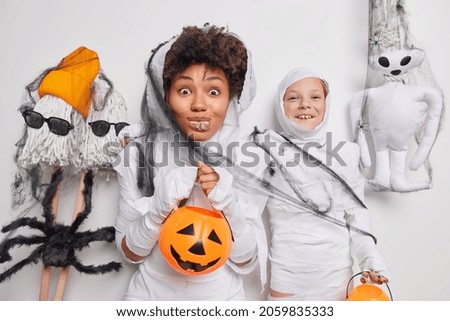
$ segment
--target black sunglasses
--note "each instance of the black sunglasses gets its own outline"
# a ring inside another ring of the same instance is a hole
[[[111,125],[115,125],[114,126],[116,134],[117,136],[121,130],[125,127],[129,125],[129,124],[125,122],[113,123],[103,120],[100,120],[88,123],[91,127],[94,134],[99,137],[102,137],[108,134]]]
[[[56,117],[52,117],[46,118],[41,114],[35,111],[27,110],[22,113],[26,124],[30,127],[37,129],[41,128],[45,122],[47,123],[50,131],[55,134],[59,135],[64,136],[68,134],[70,130],[74,128],[69,122],[63,119]]]

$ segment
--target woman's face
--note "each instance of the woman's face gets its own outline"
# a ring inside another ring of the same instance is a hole
[[[325,101],[326,96],[323,84],[321,80],[317,78],[309,77],[300,80],[294,83],[287,88],[283,98],[284,112],[286,117],[292,120],[306,130],[314,130],[323,120],[326,106]]]
[[[171,83],[167,98],[176,122],[189,139],[196,141],[204,141],[208,140],[221,128],[226,115],[229,103],[229,86],[228,81],[222,69],[212,69],[203,64],[193,64],[175,76]]]

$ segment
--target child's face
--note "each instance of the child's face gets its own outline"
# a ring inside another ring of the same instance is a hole
[[[168,94],[168,103],[173,113],[175,120],[183,132],[187,135],[189,139],[196,141],[205,141],[211,138],[222,126],[228,108],[229,100],[229,86],[228,81],[222,69],[212,69],[203,64],[195,64],[190,66],[183,71],[176,75],[172,81]]]
[[[326,106],[325,101],[326,97],[322,81],[318,78],[308,77],[300,80],[294,83],[287,88],[283,98],[284,112],[287,118],[291,119],[304,129],[308,130],[312,130],[318,126],[323,120]]]

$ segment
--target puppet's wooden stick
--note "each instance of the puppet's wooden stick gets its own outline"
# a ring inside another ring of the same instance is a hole
[[[85,172],[83,172],[80,178],[79,188],[78,191],[74,211],[72,217],[72,221],[74,221],[79,213],[82,211],[85,205],[83,192],[85,188],[84,180]],[[62,301],[64,293],[69,271],[69,267],[65,267],[61,269],[60,274],[58,280],[55,296],[54,301]]]
[[[49,290],[49,286],[51,275],[51,268],[49,265],[48,267],[44,267],[42,271],[41,280],[40,290],[39,299],[41,301],[46,301],[48,300]]]
[[[40,290],[39,299],[41,301],[47,301],[49,296],[49,288],[51,277],[51,268],[52,267],[48,266],[43,268],[41,278]],[[52,201],[52,206],[51,206],[53,217],[54,215],[54,220],[56,220],[58,208],[59,198],[59,194],[60,188],[58,184],[57,190],[54,197]],[[58,166],[54,166],[56,167],[53,167],[53,173],[57,172],[62,170],[62,168]]]

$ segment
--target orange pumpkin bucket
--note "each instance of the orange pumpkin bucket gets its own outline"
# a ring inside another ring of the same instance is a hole
[[[170,266],[180,273],[187,275],[200,275],[210,273],[216,270],[226,262],[230,254],[232,242],[232,236],[229,225],[227,221],[221,212],[192,206],[185,206],[177,209],[170,214],[164,222],[161,229],[159,240],[159,246],[163,256]]]
[[[349,281],[347,285],[347,289],[346,298],[347,301],[393,301],[392,293],[391,292],[389,286],[385,284],[389,292],[389,296],[378,286],[371,284],[366,283],[356,286],[349,294],[348,291],[349,286],[353,278],[357,276],[362,274],[364,272],[359,272],[352,277]]]

